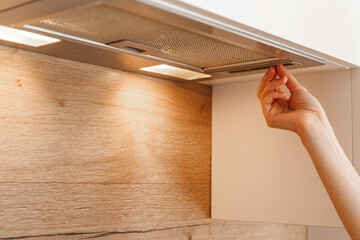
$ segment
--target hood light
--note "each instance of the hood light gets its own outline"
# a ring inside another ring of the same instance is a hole
[[[160,64],[162,65],[157,65],[149,67],[140,68],[140,70],[144,71],[151,72],[168,76],[170,76],[187,80],[193,80],[198,79],[211,77],[211,75],[209,75],[193,71],[187,70],[180,68],[164,64]]]
[[[30,46],[34,47],[38,47],[46,45],[55,43],[60,41],[61,40],[57,39],[38,34],[13,28],[0,25],[0,40],[4,40],[6,41],[13,42]]]

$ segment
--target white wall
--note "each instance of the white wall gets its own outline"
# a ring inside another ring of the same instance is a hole
[[[356,0],[319,0],[315,1],[311,0],[294,1],[284,0],[240,0],[236,1],[232,0],[210,0],[206,1],[202,0],[179,0],[186,3],[230,19],[248,26],[307,47],[356,65],[360,66],[360,1]]]
[[[342,225],[306,151],[302,145],[300,140],[295,134],[286,131],[268,128],[263,118],[260,105],[255,95],[259,81],[251,81],[232,84],[213,86],[213,122],[212,199],[212,218],[267,222],[273,222],[324,226],[341,227]],[[351,79],[351,70],[296,76],[298,80],[302,83],[320,100],[347,155],[351,160],[352,154]]]

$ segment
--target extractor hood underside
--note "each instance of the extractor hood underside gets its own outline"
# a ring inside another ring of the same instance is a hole
[[[197,80],[205,80],[229,77],[246,74],[250,71],[258,71],[273,65],[281,63],[293,68],[316,66],[323,64],[322,60],[271,43],[240,32],[235,33],[219,27],[210,26],[139,2],[126,0],[76,0],[68,1],[46,0],[40,0],[0,13],[0,24],[12,26],[43,34],[61,39],[61,43],[35,48],[21,46],[17,47],[46,54],[122,70],[126,70],[174,80],[179,80],[173,77],[160,75],[141,71],[140,68],[162,64],[166,64],[198,72],[205,73],[211,76]],[[10,43],[0,42],[7,45],[15,45]]]

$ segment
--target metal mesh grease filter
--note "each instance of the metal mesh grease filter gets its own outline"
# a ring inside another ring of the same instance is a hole
[[[154,54],[154,56],[184,63],[194,66],[202,68],[221,66],[231,64],[248,62],[272,58],[269,56],[259,53],[224,42],[193,32],[171,25],[160,22],[119,9],[104,4],[71,10],[55,16],[39,20],[31,25],[66,34],[106,44],[118,41],[126,40],[163,50]]]

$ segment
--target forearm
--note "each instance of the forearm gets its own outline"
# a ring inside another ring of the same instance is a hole
[[[315,120],[304,129],[298,133],[304,145],[312,158],[314,165],[332,201],[343,223],[352,239],[360,239],[360,178],[343,151],[325,115],[321,120]]]

